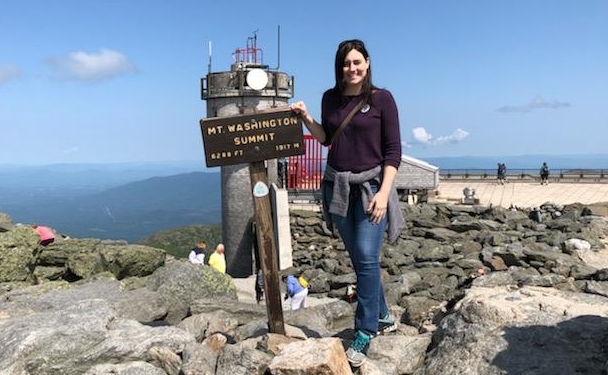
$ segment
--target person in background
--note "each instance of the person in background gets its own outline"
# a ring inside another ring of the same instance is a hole
[[[498,163],[497,178],[499,184],[504,185],[506,181],[506,165],[503,163]]]
[[[37,277],[34,272],[38,264],[40,256],[42,252],[43,248],[47,246],[55,241],[55,234],[53,230],[49,227],[35,224],[31,226],[37,234],[39,238],[38,245],[34,250],[33,256],[33,260],[29,263],[28,268],[30,272],[31,277],[34,284],[38,284],[39,282]]]
[[[257,305],[263,303],[264,299],[264,281],[263,272],[261,268],[258,268],[256,273],[255,284],[255,291]]]
[[[226,262],[224,253],[225,249],[223,244],[219,243],[217,246],[215,251],[210,255],[208,264],[222,274],[226,274]]]
[[[260,304],[264,302],[264,277],[261,263],[260,254],[257,238],[257,223],[252,218],[250,223],[252,242],[252,249],[254,261],[255,275],[256,275],[254,287],[255,291],[255,295],[257,304]]]
[[[401,139],[397,105],[390,91],[374,86],[372,80],[370,54],[361,40],[354,39],[340,42],[335,55],[335,85],[324,93],[321,103],[321,123],[316,122],[302,101],[291,104],[291,109],[302,117],[304,125],[319,142],[329,147],[326,167],[322,182],[323,214],[329,229],[335,225],[349,253],[357,279],[357,305],[354,324],[355,336],[345,354],[353,367],[359,367],[364,363],[371,339],[380,333],[395,330],[396,326],[388,310],[380,277],[380,252],[384,237],[384,230],[388,229],[388,242],[394,242],[405,225],[404,219],[394,181],[401,161]]]
[[[287,174],[288,164],[288,159],[284,157],[280,157],[282,158],[278,158],[278,181],[280,186],[279,187],[284,189],[288,188]]]
[[[196,245],[190,252],[189,255],[189,261],[194,264],[205,264],[205,254],[204,252],[206,248],[206,244],[205,241],[201,240]]]
[[[539,172],[541,179],[541,185],[548,185],[548,180],[550,172],[549,168],[546,162],[543,162]]]
[[[55,238],[55,235],[52,229],[46,226],[38,225],[33,225],[32,227],[39,237],[39,245],[43,246],[44,247],[54,242]]]
[[[284,297],[284,300],[291,298],[291,310],[296,310],[306,307],[306,301],[308,293],[308,288],[303,287],[295,276],[290,274],[281,276],[286,285],[286,293]]]

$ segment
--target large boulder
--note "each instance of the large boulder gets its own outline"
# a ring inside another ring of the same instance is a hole
[[[152,352],[171,353],[160,358],[176,357],[189,344],[195,344],[195,338],[187,332],[173,327],[158,327],[141,324],[161,319],[168,311],[168,303],[156,293],[145,288],[126,290],[121,282],[114,280],[100,280],[83,283],[51,282],[7,292],[0,303],[0,375],[27,374],[36,375],[83,374],[92,369],[90,374],[107,374],[99,371],[106,366],[121,363],[123,368],[129,368],[132,362],[139,362],[134,368],[146,368],[149,374],[167,374],[157,370],[167,367],[168,363],[161,362],[154,366],[148,365],[142,366],[142,362],[149,362]]]
[[[10,230],[14,225],[11,217],[8,215],[4,213],[0,212],[0,232],[4,232]]]
[[[0,265],[0,282],[23,281],[27,280],[31,273],[30,265],[32,264],[34,257],[34,252],[38,243],[38,236],[34,230],[28,226],[18,225],[9,230],[4,232],[0,232]]]
[[[121,246],[105,246],[100,252],[108,271],[112,272],[119,280],[127,277],[140,277],[149,275],[165,263],[166,254],[164,250],[142,245],[129,245]]]
[[[455,306],[454,311],[441,322],[433,337],[434,344],[427,358],[425,367],[415,374],[426,375],[482,374],[487,375],[512,374],[576,374],[605,375],[605,344],[603,340],[608,334],[608,298],[589,294],[560,291],[553,288],[531,287],[516,288],[511,286],[489,288],[475,287],[467,291],[465,297]]]
[[[167,256],[165,250],[142,245],[129,244],[124,241],[103,240],[90,238],[82,239],[75,239],[58,236],[52,244],[44,247],[38,246],[38,235],[29,226],[17,225],[4,232],[0,232],[0,282],[11,282],[30,281],[43,282],[51,280],[64,280],[73,281],[91,278],[95,275],[106,272],[110,272],[118,279],[123,279],[131,277],[143,277],[151,274],[164,264]]]
[[[208,298],[218,300],[237,300],[237,288],[229,275],[220,273],[206,265],[197,265],[184,261],[173,261],[158,269],[148,278],[147,287],[159,293],[170,302],[171,307],[166,319],[170,324],[177,324],[191,313],[190,308],[192,302],[197,299]]]
[[[118,318],[104,300],[84,300],[64,309],[31,314],[0,321],[0,345],[3,349],[0,353],[0,374],[63,375],[82,375],[97,364],[128,363],[125,359],[129,357],[130,361],[149,361],[151,351],[158,347],[166,348],[176,355],[181,353],[187,344],[196,342],[194,337],[185,331],[172,327],[152,327],[143,325],[135,321]]]

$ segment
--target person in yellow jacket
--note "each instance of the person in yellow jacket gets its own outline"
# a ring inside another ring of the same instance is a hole
[[[224,252],[224,244],[218,244],[215,251],[210,255],[208,263],[211,267],[224,274],[226,273],[226,262]]]

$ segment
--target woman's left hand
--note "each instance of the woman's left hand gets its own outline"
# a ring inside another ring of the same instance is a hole
[[[367,208],[367,212],[370,214],[370,218],[372,222],[376,224],[380,222],[387,214],[388,194],[378,191],[371,199]]]

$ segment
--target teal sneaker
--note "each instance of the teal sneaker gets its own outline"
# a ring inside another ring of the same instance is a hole
[[[389,312],[388,314],[382,318],[379,319],[378,332],[379,335],[391,332],[396,331],[398,328],[397,324],[394,322]]]
[[[349,348],[347,349],[346,354],[348,360],[353,367],[359,367],[365,362],[367,358],[366,354],[369,347],[371,336],[362,331],[357,331],[354,339]]]

